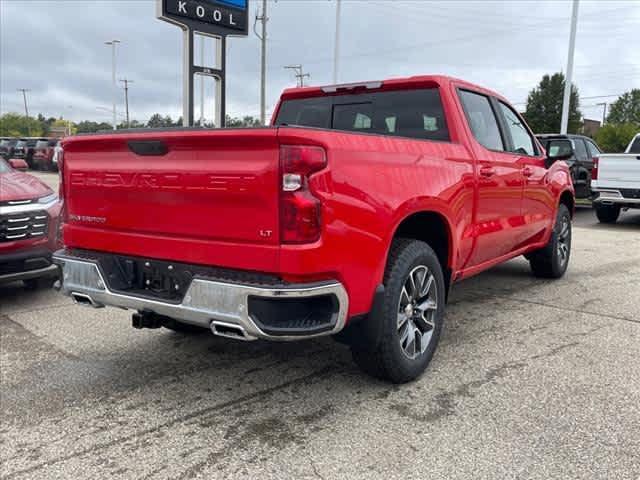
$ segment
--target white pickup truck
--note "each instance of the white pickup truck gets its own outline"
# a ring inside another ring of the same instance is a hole
[[[602,154],[598,159],[594,159],[591,182],[591,189],[594,195],[593,204],[599,221],[603,223],[615,223],[622,209],[640,208],[640,132],[631,141],[624,154]]]

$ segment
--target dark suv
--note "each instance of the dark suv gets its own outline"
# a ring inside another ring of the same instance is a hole
[[[575,190],[575,194],[576,198],[590,198],[591,194],[590,185],[591,177],[591,173],[594,163],[593,159],[603,153],[599,146],[590,138],[585,136],[572,134],[541,134],[536,136],[547,152],[549,151],[549,143],[554,140],[570,140],[573,146],[573,155],[566,161],[569,165]]]

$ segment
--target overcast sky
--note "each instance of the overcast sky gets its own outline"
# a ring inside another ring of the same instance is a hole
[[[111,88],[111,52],[104,42],[113,38],[123,41],[118,51],[117,76],[135,80],[130,91],[131,117],[145,122],[154,112],[180,117],[182,88],[182,33],[177,27],[155,19],[155,0],[0,0],[0,112],[23,112],[22,95],[15,89],[27,87],[30,113],[110,122]],[[571,1],[509,1],[343,0],[341,73],[339,80],[345,82],[432,73],[440,73],[460,77],[499,91],[523,110],[527,94],[543,74],[565,70],[571,11]],[[640,86],[640,0],[580,1],[574,79],[581,93],[583,114],[589,118],[601,118],[603,108],[595,103],[616,99],[590,97],[618,94]],[[335,0],[280,0],[269,3],[268,84],[268,112],[272,110],[282,88],[296,84],[292,72],[284,70],[283,65],[301,63],[312,76],[310,84],[328,84],[332,78],[335,18]],[[228,52],[228,113],[259,115],[260,42],[251,32],[248,38],[230,38]],[[250,18],[254,17],[260,2],[250,0]],[[118,92],[119,117],[124,110],[124,95]]]

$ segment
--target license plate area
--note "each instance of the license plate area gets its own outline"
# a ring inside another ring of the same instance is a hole
[[[116,256],[101,258],[100,265],[106,277],[106,281],[110,290],[117,292],[152,298],[175,303],[180,303],[191,283],[194,274],[187,266],[177,263],[132,257]]]

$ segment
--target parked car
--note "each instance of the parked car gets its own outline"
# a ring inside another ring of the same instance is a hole
[[[330,334],[351,345],[354,361],[370,374],[403,383],[420,376],[433,356],[443,326],[445,303],[452,284],[521,254],[528,258],[535,276],[561,278],[569,264],[574,193],[565,157],[547,157],[522,118],[502,96],[470,83],[441,76],[424,76],[378,82],[285,90],[269,128],[206,130],[129,131],[73,137],[63,140],[62,187],[65,202],[64,249],[53,257],[63,270],[62,291],[80,304],[93,307],[109,305],[133,310],[134,328],[209,329],[216,335],[244,340],[297,340]]]
[[[36,145],[39,141],[44,139],[32,138],[25,139],[25,155],[24,157],[26,161],[30,168],[34,168],[33,161],[33,157],[35,150]],[[44,140],[47,141],[46,137]]]
[[[33,176],[19,171],[28,169],[24,159],[12,159],[8,161],[0,158],[0,284],[22,280],[28,288],[51,285],[58,276],[58,268],[52,262],[52,253],[61,246],[59,239],[59,217],[61,206],[58,196],[45,184]]]
[[[569,165],[573,182],[575,189],[577,198],[590,198],[592,194],[590,188],[591,174],[593,167],[594,159],[601,155],[602,151],[593,139],[585,136],[570,134],[565,135],[555,134],[542,134],[536,136],[546,150],[547,150],[550,141],[561,139],[569,139],[572,145],[572,156],[566,161]]]
[[[15,145],[18,141],[18,139],[5,137],[0,140],[0,156],[6,160],[12,158]]]
[[[35,145],[33,157],[33,167],[38,170],[44,170],[48,171],[57,170],[57,165],[54,161],[55,148],[59,143],[59,139],[39,139]]]
[[[25,139],[21,139],[17,140],[13,147],[12,154],[11,152],[10,158],[14,158],[25,159],[26,161],[26,146],[27,140]]]
[[[640,133],[632,139],[627,148],[625,154],[603,154],[596,160],[593,171],[591,187],[594,193],[593,204],[598,220],[603,223],[615,223],[621,211],[640,207]]]

